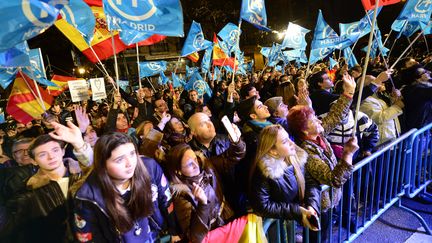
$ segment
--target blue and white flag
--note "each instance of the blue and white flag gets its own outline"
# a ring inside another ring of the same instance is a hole
[[[414,33],[422,29],[421,28],[420,22],[414,21],[413,22],[407,21],[405,26],[404,27],[402,31],[400,31],[398,36],[396,37],[399,38],[400,38],[401,35],[403,35],[407,37],[411,37]]]
[[[162,85],[166,85],[170,80],[164,73],[165,72],[160,72],[160,75],[158,79],[158,84]]]
[[[174,88],[183,87],[186,83],[185,81],[181,79],[174,73],[172,73],[172,77],[173,85]]]
[[[42,53],[40,48],[35,48],[37,49],[30,49],[29,53],[30,63],[32,68],[37,71],[41,74],[43,78],[47,79],[46,73],[45,70],[45,66],[43,60]]]
[[[352,49],[348,47],[343,50],[343,54],[345,59],[347,63],[349,68],[351,68],[358,64],[357,60],[354,54],[353,52],[352,54]]]
[[[217,81],[221,80],[221,76],[222,76],[220,69],[216,66],[214,66],[213,74],[211,79],[212,81],[219,80]]]
[[[198,72],[198,67],[189,67],[187,64],[186,66],[186,78],[190,78],[195,72]]]
[[[145,40],[149,38],[154,34],[150,33],[147,33],[132,31],[127,30],[123,30],[119,32],[119,36],[122,41],[123,42],[127,45],[131,45]]]
[[[4,0],[0,2],[0,23],[2,23],[0,34],[0,52],[14,47],[15,45],[38,35],[47,29],[55,22],[60,11],[64,5],[68,4],[68,0],[59,1],[37,0]]]
[[[284,39],[282,43],[282,48],[287,48],[285,47],[296,49],[306,50],[307,43],[306,42],[305,35],[311,31],[307,29],[302,27],[301,26],[290,22],[287,28],[286,33]]]
[[[380,52],[383,56],[387,56],[387,54],[389,51],[389,49],[383,46],[382,40],[381,33],[379,29],[376,29],[376,37],[378,37],[374,39],[371,47],[371,51],[370,54],[371,58],[375,58]],[[367,46],[363,48],[362,51],[367,52]]]
[[[201,62],[201,70],[204,72],[209,72],[211,65],[211,59],[212,55],[213,45],[211,46],[205,50],[205,52],[203,58]]]
[[[338,62],[332,58],[331,57],[329,58],[330,64],[330,69],[333,69],[334,66],[338,65]]]
[[[285,64],[288,64],[288,62],[299,59],[304,51],[297,49],[298,50],[283,51],[284,61]]]
[[[18,69],[13,67],[9,68],[6,68],[0,67],[0,86],[4,89],[5,89],[14,81],[15,77],[18,72]]]
[[[181,52],[181,56],[184,57],[196,52],[206,49],[211,46],[212,46],[212,42],[205,40],[200,24],[194,21],[193,21],[191,26],[187,37],[185,41]]]
[[[141,62],[139,63],[140,75],[140,79],[146,77],[148,77],[153,76],[165,71],[167,67],[167,62],[165,61],[152,61],[148,62]]]
[[[238,49],[239,49],[239,38],[241,34],[241,30],[235,25],[231,23],[229,23],[223,27],[221,31],[217,34],[227,45],[229,51],[232,52]]]
[[[280,44],[274,43],[270,51],[268,59],[268,66],[270,67],[274,67],[279,61],[283,61],[284,59]]]
[[[79,31],[88,44],[90,44],[93,38],[94,30],[96,22],[95,17],[90,7],[82,0],[69,0],[69,5],[65,5],[61,10],[60,13],[63,19],[64,19]]]
[[[183,14],[180,0],[132,0],[128,1],[124,0],[102,0],[107,20],[109,30],[122,30],[134,32],[149,33],[169,36],[184,37],[183,22]]]
[[[242,0],[241,12],[240,13],[240,18],[250,23],[256,27],[261,30],[267,31],[271,31],[270,30],[267,26],[267,18],[265,4],[264,0]]]
[[[422,22],[426,24],[430,21],[432,10],[432,4],[430,0],[408,0],[404,6],[404,7],[401,12],[397,18],[397,20],[407,20],[411,22],[414,21]]]
[[[27,76],[39,83],[46,86],[53,87],[59,87],[54,83],[45,78],[46,75],[44,74],[45,70],[41,71],[37,69],[32,66],[33,67],[23,67],[22,70]]]
[[[323,59],[332,53],[336,49],[332,48],[318,48],[320,49],[315,49],[311,50],[310,54],[309,61],[311,65]]]
[[[330,48],[334,48],[338,49],[345,45],[346,45],[350,46],[351,42],[348,38],[343,37],[343,38],[338,36],[336,32],[327,24],[323,17],[321,10],[319,10],[318,18],[317,19],[317,23],[315,27],[314,36],[311,48],[314,49]]]
[[[260,52],[264,57],[268,58],[270,53],[271,47],[262,47]]]
[[[356,22],[344,24],[345,23],[340,23],[339,26],[341,37],[349,39],[352,43],[356,42],[358,39],[370,33],[371,27],[371,22],[373,18],[374,12],[373,10],[370,10],[361,20]],[[382,8],[381,6],[378,10],[377,16],[379,14]],[[346,49],[344,47],[349,47],[346,44],[342,49]]]
[[[190,90],[196,90],[199,96],[200,97],[201,97],[205,94],[207,94],[209,98],[210,96],[211,98],[212,92],[208,84],[206,83],[198,72],[195,72],[191,77],[185,86],[185,90],[189,91]]]
[[[0,52],[0,66],[5,67],[17,67],[30,66],[30,64],[29,49],[26,41],[24,41],[9,49],[2,52]]]

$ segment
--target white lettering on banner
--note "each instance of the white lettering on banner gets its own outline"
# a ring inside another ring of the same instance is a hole
[[[252,16],[249,16],[249,22],[255,24],[262,25],[260,21]]]
[[[135,30],[140,31],[155,31],[156,29],[156,25],[150,24],[141,24],[128,21],[122,19],[118,17],[112,16],[106,15],[108,22],[111,22],[116,26],[120,28],[120,25],[126,25]]]
[[[427,18],[427,15],[425,14],[418,14],[412,13],[410,16],[410,18],[423,19]]]
[[[156,13],[157,9],[153,2],[153,0],[141,1],[142,5],[143,6],[138,6],[138,4],[137,0],[131,0],[132,2],[131,4],[127,4],[123,5],[122,0],[116,0],[116,3],[113,2],[113,0],[107,0],[108,3],[111,8],[118,14],[124,18],[133,21],[137,22],[138,21],[143,21],[150,18],[151,17]],[[132,5],[133,9],[129,8]]]
[[[417,2],[414,8],[414,10],[418,13],[422,13],[424,14],[429,11],[430,7],[431,9],[430,5],[432,5],[432,1],[430,0],[421,0]]]

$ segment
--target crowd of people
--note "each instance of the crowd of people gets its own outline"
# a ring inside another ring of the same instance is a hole
[[[362,96],[359,98],[359,82],[362,71],[361,65],[348,68],[345,64],[330,69],[325,62],[317,64],[309,71],[288,65],[283,73],[267,67],[262,70],[232,78],[231,73],[223,73],[213,81],[208,81],[213,92],[211,97],[201,96],[197,90],[186,90],[163,86],[157,91],[146,83],[135,92],[127,93],[121,89],[115,89],[107,102],[88,102],[75,104],[57,100],[40,119],[24,124],[8,119],[0,133],[0,242],[152,242],[167,234],[173,242],[211,242],[215,239],[239,239],[241,233],[233,233],[243,226],[249,213],[265,218],[294,220],[311,230],[310,240],[317,243],[320,229],[322,243],[329,239],[330,208],[336,208],[344,193],[343,185],[350,177],[356,163],[412,128],[420,128],[432,122],[432,82],[430,70],[432,56],[423,60],[403,59],[398,70],[385,70],[380,60],[373,60],[367,72]],[[332,197],[328,191],[321,194],[321,185],[331,185]],[[226,115],[231,123],[227,129],[220,119]],[[354,105],[361,98],[360,114],[356,114]],[[117,87],[112,78],[107,77],[106,81]],[[313,217],[319,217],[320,223],[314,222]]]

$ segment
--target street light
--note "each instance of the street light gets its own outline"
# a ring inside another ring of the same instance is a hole
[[[78,73],[82,75],[86,72],[85,68],[81,67],[79,68],[78,69]]]

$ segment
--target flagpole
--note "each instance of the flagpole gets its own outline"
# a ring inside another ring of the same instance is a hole
[[[375,25],[377,17],[378,9],[380,0],[376,0],[375,5],[374,14],[372,22],[371,31],[369,35],[368,46],[367,52],[366,54],[366,58],[362,72],[362,74],[360,82],[359,92],[356,106],[354,124],[353,131],[352,133],[353,137],[356,136],[357,125],[357,121],[360,107],[361,99],[363,91],[364,83],[370,55],[375,29]]]
[[[89,46],[91,50],[95,56],[98,62],[101,66],[103,69],[103,71],[101,70],[102,72],[106,72],[104,73],[106,76],[110,76],[109,75],[104,65],[101,61],[100,59],[90,44]]]
[[[174,71],[174,73],[175,75],[177,70],[178,66],[179,61],[180,63],[181,57],[180,55],[176,63]]]
[[[349,61],[351,57],[353,54],[354,48],[356,47],[356,43],[357,44],[359,39],[358,38],[351,49],[351,52],[348,58],[349,59],[345,61]]]
[[[35,86],[36,92],[37,90],[38,95],[36,95],[26,79],[24,74],[22,72],[21,68],[18,68],[18,71],[21,75],[26,84],[26,85],[32,94],[38,102],[42,109],[46,112],[46,108],[41,94],[38,86],[35,80],[33,79]]]
[[[384,42],[383,41],[383,45],[384,47],[391,34],[393,30],[394,29],[391,29]]]
[[[391,48],[390,49],[387,59],[388,62],[390,59],[390,55],[397,40],[398,40],[398,36],[394,41]],[[404,30],[408,22],[407,20],[403,25],[400,31],[401,34]]]
[[[119,79],[118,66],[116,52],[114,37],[112,30],[110,30],[111,37],[112,41],[112,47],[114,55],[114,61],[115,67],[114,65],[116,78],[117,89],[118,91],[116,92],[120,92]]]
[[[426,37],[425,36],[424,34],[423,36],[427,50],[427,51],[429,55],[430,50],[429,52],[429,48]]]
[[[418,39],[423,33],[425,29],[427,29],[432,22],[432,20],[417,36],[411,43],[398,58],[395,62],[391,67],[391,69],[393,69],[404,55]]]
[[[236,66],[237,54],[238,53],[234,52],[234,61],[233,72],[232,79],[231,83],[234,83],[236,71]],[[238,30],[237,42],[236,44],[239,48],[240,49],[239,43],[240,41],[240,33],[242,21],[241,18],[239,21]]]
[[[151,86],[154,91],[155,93],[156,91],[156,90],[153,85],[151,81],[147,76],[146,78],[148,82]]]
[[[139,50],[138,43],[136,43],[136,48],[137,60],[138,76],[139,85],[139,89],[142,89],[142,85],[140,75],[140,70],[139,61],[140,63],[139,56]]]

